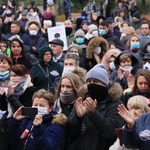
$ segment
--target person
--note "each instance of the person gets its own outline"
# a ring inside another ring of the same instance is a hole
[[[0,109],[3,110],[8,111],[8,115],[7,118],[9,118],[20,106],[24,106],[29,107],[32,105],[32,99],[31,101],[34,91],[35,93],[36,89],[33,85],[31,81],[31,77],[29,73],[29,71],[24,65],[18,64],[16,65],[14,65],[10,70],[10,80],[8,88],[6,92],[5,93],[4,87],[1,87],[0,94],[1,95],[0,98],[1,104],[2,104]]]
[[[86,149],[87,150],[96,150],[100,149],[103,150],[107,150],[114,141],[116,138],[115,132],[115,128],[121,127],[123,125],[123,121],[117,112],[117,108],[120,103],[119,99],[122,93],[122,89],[120,85],[117,83],[109,83],[109,80],[107,72],[105,68],[102,64],[98,64],[92,68],[86,75],[86,80],[88,91],[84,98],[80,97],[76,100],[76,103],[71,113],[68,118],[68,122],[67,126],[68,126],[67,132],[71,133],[71,135],[70,140],[74,139],[73,144],[69,147],[74,148],[80,150]],[[116,95],[115,93],[116,90]]]
[[[64,64],[65,53],[63,52],[64,42],[62,40],[58,39],[55,39],[49,42],[49,43],[51,46],[53,53],[53,59],[54,61],[59,63],[59,64],[63,66]]]
[[[133,17],[130,19],[132,19],[131,24],[132,28],[133,26],[135,30],[139,29],[142,23],[142,19],[141,18],[140,13],[141,12],[137,11],[133,13],[131,17]]]
[[[35,8],[31,7],[28,9],[27,19],[28,18],[30,20],[37,20],[35,21],[40,22],[40,19],[38,13],[37,13]]]
[[[114,62],[116,69],[111,73],[110,78],[111,81],[119,82],[124,90],[126,89],[128,85],[127,84],[127,79],[130,74],[132,74],[134,76],[136,75],[137,71],[140,67],[139,65],[140,60],[138,58],[133,52],[128,50],[125,50],[119,54],[116,58]]]
[[[124,97],[123,100],[124,105],[126,106],[129,98],[136,95],[141,95],[147,98],[150,103],[150,80],[149,82],[150,76],[150,71],[145,69],[141,69],[136,73],[135,80],[133,76],[129,76],[129,79],[127,79],[131,82],[130,83],[129,85],[131,86],[127,87],[131,89],[127,92],[126,92]]]
[[[134,118],[136,122],[140,117],[143,114],[148,113],[150,112],[150,108],[149,108],[147,100],[144,96],[137,95],[132,97],[131,97],[128,102],[127,107],[130,112],[130,114],[131,112],[133,116],[134,114]],[[116,142],[108,149],[111,150],[115,150],[113,149],[117,150],[121,149],[124,150],[128,150],[130,149],[126,149],[123,143],[123,130],[121,127],[120,132],[117,128],[116,133],[117,134],[118,134],[118,138]],[[120,133],[122,134],[119,135],[119,133]]]
[[[115,48],[113,49],[109,49],[104,55],[101,61],[101,62],[105,67],[107,71],[109,76],[110,76],[112,72],[116,69],[114,62],[116,58],[121,52],[119,49]]]
[[[39,48],[43,46],[48,44],[47,40],[43,37],[42,38],[41,31],[41,26],[40,22],[39,22],[35,20],[32,20],[28,21],[28,22],[26,26],[26,31],[29,38],[31,42],[31,53],[37,58],[38,58]]]
[[[34,93],[32,100],[33,101],[32,106],[32,107],[37,108],[38,112],[38,114],[34,117],[29,117],[23,116],[23,115],[22,111],[24,107],[23,106],[18,109],[10,119],[8,126],[7,133],[7,137],[14,150],[17,148],[18,150],[27,149],[25,150],[33,149],[31,150],[41,149],[45,149],[43,150],[49,149],[53,150],[60,149],[61,147],[63,137],[64,133],[64,127],[67,121],[66,115],[62,114],[56,114],[53,110],[54,99],[52,94],[49,92],[43,89],[41,89]]]
[[[117,38],[108,27],[109,27],[109,25],[107,21],[102,21],[99,25],[99,35],[106,39],[108,43],[111,42],[115,43],[116,47],[117,48],[123,51],[124,49],[125,51],[125,45],[121,43],[119,39],[118,40],[118,36]]]
[[[143,60],[142,58],[143,62],[143,68],[149,70],[150,70],[150,53],[146,53],[144,56]]]
[[[0,39],[0,55],[3,54],[9,55],[10,54],[10,50],[8,53],[8,48],[7,50],[8,46],[8,39],[7,38],[3,33]]]
[[[56,87],[57,86],[53,84],[56,83],[57,83],[57,79],[60,79],[62,74],[63,68],[59,63],[53,61],[53,54],[52,50],[49,46],[45,45],[46,46],[42,46],[39,50],[39,64],[35,65],[31,70],[31,72],[33,79],[33,83],[36,88],[37,86],[37,89],[41,89],[42,88],[46,90],[48,90],[54,93]]]
[[[120,116],[124,119],[126,123],[123,132],[123,141],[126,148],[137,148],[141,150],[147,150],[148,146],[149,148],[150,143],[149,138],[148,140],[147,134],[149,131],[149,117],[150,113],[146,113],[142,115],[141,116],[137,121],[131,109],[131,107],[128,111],[123,104],[118,106],[118,112]],[[143,101],[142,103],[144,103]]]

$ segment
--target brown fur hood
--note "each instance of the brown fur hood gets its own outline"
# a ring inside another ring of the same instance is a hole
[[[121,95],[122,97],[123,90],[120,84],[116,82],[110,81],[108,87],[109,88],[108,93],[109,97],[112,101],[116,101],[120,100]]]
[[[35,20],[29,20],[26,25],[25,30],[29,30],[28,29],[31,24],[36,24],[39,28],[40,30],[41,26],[41,23]]]
[[[89,44],[87,45],[86,54],[88,56],[85,56],[89,59],[93,58],[92,57],[93,52],[95,48],[101,46],[101,48],[102,52],[100,52],[104,54],[103,55],[108,51],[109,47],[108,42],[102,37],[94,37],[94,38],[90,40]]]

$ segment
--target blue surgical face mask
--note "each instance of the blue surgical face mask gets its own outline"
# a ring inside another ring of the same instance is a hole
[[[84,42],[84,38],[76,38],[75,40],[77,44],[83,44]]]
[[[140,46],[140,42],[131,42],[131,49],[138,49]]]
[[[106,34],[106,30],[102,29],[99,29],[99,34],[103,36],[104,35]]]

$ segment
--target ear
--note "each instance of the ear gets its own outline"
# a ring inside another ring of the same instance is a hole
[[[53,106],[49,106],[48,112],[50,113],[53,109]]]

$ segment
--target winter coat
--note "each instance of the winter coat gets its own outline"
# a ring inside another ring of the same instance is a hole
[[[33,126],[33,120],[30,118],[26,118],[20,121],[15,119],[12,117],[9,122],[7,133],[8,139],[10,143],[11,145],[12,143],[13,149],[11,150],[49,150],[60,150],[61,145],[63,136],[64,130],[62,125],[65,125],[66,121],[65,119],[62,123],[61,125],[59,121],[57,118],[58,114],[57,116],[56,113],[52,111],[48,114],[43,116],[43,120],[42,125],[37,126]],[[29,134],[25,136],[21,139],[20,137],[26,129],[27,130],[29,131]]]
[[[104,38],[100,37],[94,37],[96,38],[92,38],[89,43],[86,49],[86,59],[85,57],[82,65],[83,69],[84,68],[88,71],[92,68],[97,64],[100,63],[103,56],[108,50],[109,49],[107,41]],[[100,46],[101,48],[101,53],[99,55],[94,52],[94,50],[97,46],[98,47]]]
[[[109,86],[109,90],[108,95],[105,100],[99,103],[96,108],[92,115],[85,114],[82,118],[78,118],[76,114],[75,107],[74,107],[72,112],[68,118],[68,125],[67,132],[71,133],[70,136],[70,141],[74,143],[70,146],[70,148],[72,150],[108,150],[111,144],[112,145],[116,139],[115,128],[122,127],[123,123],[123,121],[119,115],[117,109],[118,105],[121,104],[120,100],[119,100],[122,93],[122,91],[121,86],[117,83],[110,83]]]
[[[139,66],[139,61],[137,57],[133,52],[128,50],[124,50],[121,54],[120,52],[120,55],[117,55],[119,56],[115,59],[114,63],[115,63],[116,70],[113,71],[110,76],[110,80],[112,81],[119,82],[121,85],[123,89],[124,89],[128,88],[127,81],[126,77],[125,77],[121,80],[118,79],[118,76],[117,73],[118,75],[117,71],[119,67],[120,61],[119,63],[119,59],[121,55],[127,53],[131,55],[132,56],[131,61],[132,59],[132,64],[133,70],[132,68],[131,73],[134,77],[139,67],[138,64]]]
[[[148,150],[150,146],[150,137],[149,139],[150,131],[150,113],[145,113],[147,114],[143,114],[137,121],[132,129],[128,129],[127,126],[125,126],[123,134],[124,134],[124,140],[123,138],[124,143],[127,148],[139,148],[141,150]]]
[[[108,33],[107,34],[102,36],[103,38],[107,40],[108,44],[109,42],[113,42],[117,48],[123,51],[124,49],[125,51],[125,45],[124,45],[120,42],[119,38],[115,36],[112,32],[113,31],[108,30]]]
[[[40,50],[39,54],[39,64],[38,64],[33,67],[31,71],[34,86],[38,89],[44,88],[46,90],[50,90],[52,86],[51,84],[52,82],[53,85],[54,81],[55,81],[59,78],[60,80],[63,71],[63,67],[57,62],[54,62],[52,58],[51,61],[47,63],[44,62],[43,57],[44,54],[47,50],[46,49],[42,50],[44,49]],[[43,72],[39,66],[40,63],[41,67],[43,68]],[[44,71],[47,75],[47,78],[44,73]],[[51,83],[50,82],[49,82],[48,78],[50,79]],[[53,58],[53,55],[52,56]]]

